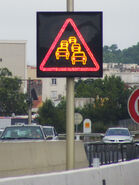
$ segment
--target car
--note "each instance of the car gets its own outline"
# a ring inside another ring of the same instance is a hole
[[[72,52],[80,52],[81,50],[81,45],[78,43],[74,43],[76,44],[72,44],[71,49]]]
[[[66,58],[66,60],[68,60],[70,55],[70,53],[68,49],[68,48],[65,47],[65,48],[58,47],[55,53],[56,59],[59,60],[61,58]]]
[[[71,36],[70,35],[69,40],[70,45],[72,43],[76,43],[77,42],[77,38],[75,36]]]
[[[65,48],[66,47],[67,49],[69,44],[67,40],[62,40],[60,43],[61,48]]]
[[[14,140],[46,140],[46,138],[43,132],[43,130],[41,126],[39,125],[26,125],[22,124],[24,125],[17,125],[7,126],[4,130],[0,138],[0,140],[4,141],[11,140],[9,141]]]
[[[5,130],[2,128],[0,128],[0,136],[3,134],[1,133]]]
[[[106,143],[132,143],[133,141],[133,137],[130,133],[128,129],[129,128],[117,127],[111,127],[113,128],[108,128],[103,138],[102,139],[103,142]]]
[[[58,140],[58,135],[55,128],[52,126],[43,126],[43,131],[47,140]]]
[[[81,51],[79,52],[74,52],[71,58],[72,65],[75,65],[76,62],[80,62],[84,65],[86,65],[87,58],[85,54],[85,52]]]

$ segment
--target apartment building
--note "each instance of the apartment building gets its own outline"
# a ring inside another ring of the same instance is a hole
[[[0,68],[6,68],[11,72],[13,76],[16,76],[24,80],[25,79],[27,78],[26,63],[26,46],[27,42],[26,41],[22,41],[0,40]],[[27,82],[23,81],[23,85],[22,88],[23,92],[26,92],[26,83]]]
[[[36,67],[31,66],[27,66],[27,70],[28,78],[41,80],[42,82],[42,99],[43,103],[46,99],[51,99],[54,103],[56,105],[60,102],[61,98],[61,97],[66,96],[66,78],[37,78],[36,75]]]

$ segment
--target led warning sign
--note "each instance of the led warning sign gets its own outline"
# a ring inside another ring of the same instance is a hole
[[[48,12],[38,12],[37,15],[37,76],[40,77],[102,77],[102,12],[54,12],[56,13]]]

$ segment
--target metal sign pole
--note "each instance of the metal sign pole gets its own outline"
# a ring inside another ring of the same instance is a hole
[[[66,169],[69,170],[74,168],[75,159],[74,148],[74,78],[69,78],[68,76],[67,81],[66,98],[66,135],[67,133],[66,141]],[[67,11],[73,11],[73,8],[74,0],[67,0]]]
[[[28,107],[29,105],[28,110],[28,124],[31,124],[32,118],[32,103],[31,90],[31,79],[30,77],[28,81],[29,83],[29,93],[28,91],[29,97],[28,98],[29,104]]]

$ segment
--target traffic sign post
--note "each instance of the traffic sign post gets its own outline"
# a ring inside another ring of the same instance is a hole
[[[91,120],[89,119],[85,119],[83,123],[83,132],[86,133],[91,133]]]
[[[79,113],[75,113],[74,116],[75,121],[74,119],[75,123],[75,125],[77,125],[81,123],[83,119],[82,115]]]
[[[74,0],[67,0],[67,12],[37,12],[37,77],[67,77],[66,100],[66,125],[67,139],[66,152],[67,164],[66,168],[69,170],[74,168],[74,132],[74,77],[102,77],[103,70],[102,63],[102,52],[103,48],[102,39],[102,12],[73,12]]]
[[[76,130],[76,134],[78,131],[78,125],[82,122],[83,118],[81,114],[79,113],[75,113],[74,116],[74,122]]]
[[[128,105],[128,111],[130,116],[134,122],[139,123],[139,88],[135,90],[134,90],[130,97],[129,96]]]

